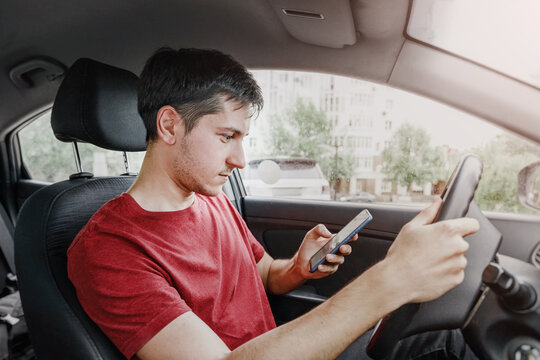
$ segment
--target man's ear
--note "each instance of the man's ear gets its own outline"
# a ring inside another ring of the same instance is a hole
[[[165,105],[159,109],[156,118],[157,136],[164,142],[169,145],[175,144],[177,136],[177,130],[182,127],[175,127],[178,123],[182,121],[181,117],[178,113],[173,107],[169,105]]]

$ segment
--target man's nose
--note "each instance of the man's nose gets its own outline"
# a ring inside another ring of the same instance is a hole
[[[231,152],[228,157],[227,160],[228,165],[229,165],[235,168],[244,168],[246,164],[244,152],[244,150],[241,142],[237,142],[239,143],[231,149]]]

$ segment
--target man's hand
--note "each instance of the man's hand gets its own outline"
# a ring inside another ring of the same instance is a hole
[[[476,220],[468,218],[453,219],[439,222],[432,224],[443,201],[437,199],[433,204],[422,211],[416,217],[403,227],[388,252],[387,256],[384,261],[390,269],[396,285],[402,290],[407,302],[420,302],[432,300],[442,295],[462,282],[467,261],[464,255],[470,246],[462,237],[475,232],[480,228]]]
[[[265,288],[269,293],[276,294],[281,294],[289,292],[295,289],[302,284],[308,279],[313,279],[325,277],[337,271],[339,265],[344,262],[344,256],[349,255],[352,250],[350,245],[346,244],[341,246],[336,254],[328,254],[326,257],[326,263],[321,264],[316,272],[312,273],[309,272],[309,259],[333,236],[324,225],[320,224],[308,231],[297,253],[291,259],[274,259],[266,253],[262,257],[257,264],[257,267]],[[350,240],[355,242],[357,235]]]
[[[304,279],[315,279],[327,276],[336,272],[340,264],[344,264],[344,256],[349,255],[352,251],[351,245],[346,244],[341,246],[339,250],[334,254],[328,254],[326,257],[326,262],[319,265],[317,271],[313,273],[309,273],[309,260],[333,235],[324,225],[320,224],[311,229],[306,235],[298,251],[295,255],[293,259],[296,267]],[[355,241],[359,237],[356,235],[349,241]]]

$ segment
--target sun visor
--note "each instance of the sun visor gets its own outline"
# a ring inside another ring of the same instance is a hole
[[[356,41],[356,34],[355,27],[349,0],[269,0],[269,2],[291,36],[303,42],[310,44],[334,48],[341,48],[347,45],[353,45]]]

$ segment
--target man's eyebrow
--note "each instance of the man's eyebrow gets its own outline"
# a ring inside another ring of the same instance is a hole
[[[232,132],[237,135],[241,135],[246,136],[249,134],[247,133],[245,133],[238,129],[233,127],[219,127],[218,129],[222,131],[228,131]]]

